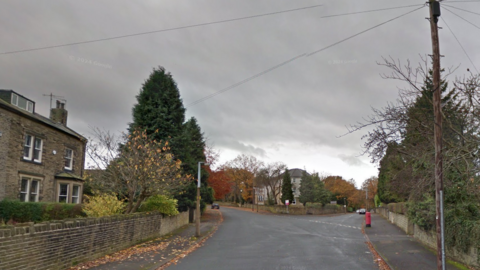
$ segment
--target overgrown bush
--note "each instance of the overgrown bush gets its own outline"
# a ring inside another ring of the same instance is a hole
[[[18,223],[29,222],[34,221],[32,222],[37,222],[42,221],[42,206],[40,203],[30,202],[22,202],[13,200],[6,199],[0,202],[0,218],[5,222],[12,221]]]
[[[117,195],[113,193],[110,194],[106,193],[101,194],[97,193],[93,193],[96,195],[92,196],[85,195],[87,202],[84,204],[83,211],[88,217],[98,217],[109,216],[123,213],[124,209],[125,209],[125,205],[122,201],[118,200]]]
[[[22,202],[15,200],[6,199],[0,202],[0,217],[5,223],[11,221],[15,223],[34,222],[39,222],[53,220],[59,220],[69,218],[74,218],[82,215],[82,206],[78,204],[52,203],[40,202]]]
[[[404,202],[400,203],[391,203],[387,205],[389,211],[392,212],[400,214],[406,214],[407,212],[407,207],[406,203],[402,203]]]
[[[430,196],[425,196],[425,201],[416,201],[418,202],[413,201],[408,203],[407,212],[408,217],[412,222],[420,227],[424,230],[432,230],[435,226],[435,211],[436,207],[434,198]],[[390,203],[388,206],[390,211]]]
[[[161,213],[164,215],[169,216],[173,216],[179,214],[178,210],[177,209],[177,200],[175,199],[170,199],[163,195],[157,195],[149,197],[144,203],[143,203],[139,209],[139,211],[143,212],[147,212],[156,211]]]
[[[375,207],[379,207],[381,206],[381,202],[379,197],[377,193],[374,198]]]
[[[82,205],[78,204],[53,203],[43,203],[42,208],[43,209],[42,214],[42,221],[55,220],[60,220],[70,218],[74,218],[78,217],[85,216],[82,209]]]

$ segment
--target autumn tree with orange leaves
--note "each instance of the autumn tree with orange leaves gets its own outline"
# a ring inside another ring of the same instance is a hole
[[[362,184],[362,189],[364,196],[364,201],[367,200],[367,206],[370,208],[374,207],[375,205],[374,199],[376,194],[377,194],[378,178],[374,176],[372,176],[364,181]],[[368,193],[366,192],[368,189]]]
[[[225,172],[226,176],[230,179],[232,184],[232,188],[231,197],[235,203],[241,198],[245,201],[253,200],[253,195],[254,179],[263,165],[263,162],[260,161],[253,156],[248,156],[243,154],[238,156],[234,159],[226,163],[222,168]]]
[[[128,202],[125,212],[132,213],[136,211],[145,199],[154,195],[170,195],[176,189],[186,186],[187,182],[187,178],[182,175],[181,164],[180,160],[174,160],[167,143],[160,142],[150,139],[147,135],[145,131],[133,130],[130,135],[125,134],[121,137],[116,136],[95,128],[95,138],[90,141],[87,152],[96,169],[106,169],[103,173],[99,174],[100,179],[95,179],[98,191],[115,191],[120,197],[124,197]]]
[[[355,207],[362,202],[359,202],[360,196],[358,196],[358,191],[355,186],[355,183],[353,179],[349,180],[345,180],[340,176],[329,176],[324,179],[325,188],[335,195],[339,203],[344,204],[344,198],[346,198],[347,204]]]

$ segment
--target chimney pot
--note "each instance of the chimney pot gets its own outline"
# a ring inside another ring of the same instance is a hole
[[[66,109],[65,111],[65,103],[58,100],[56,102],[56,108],[52,108],[50,114],[50,119],[55,122],[58,123],[59,123],[65,126],[67,125],[67,119],[68,113]]]

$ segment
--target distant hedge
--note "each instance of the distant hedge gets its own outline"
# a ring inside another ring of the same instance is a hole
[[[407,208],[406,203],[402,203],[404,202],[400,203],[391,203],[387,205],[389,211],[392,212],[400,214],[407,214]]]
[[[85,216],[82,210],[82,205],[78,204],[53,203],[37,202],[23,202],[6,199],[0,202],[0,219],[6,223],[10,221],[15,223],[34,222],[39,222],[53,220],[59,220],[69,218],[75,218],[79,216]]]

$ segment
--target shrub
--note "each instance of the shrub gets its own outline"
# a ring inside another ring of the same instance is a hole
[[[0,218],[6,222],[10,221],[23,223],[24,222],[38,222],[42,220],[42,209],[41,204],[33,202],[23,202],[12,200],[6,199],[0,202]]]
[[[84,204],[83,211],[88,217],[98,217],[109,216],[118,214],[122,213],[125,207],[123,201],[118,200],[117,195],[113,193],[111,194],[104,193],[104,194],[95,193],[95,195],[91,196],[85,195],[88,201],[88,202]]]
[[[42,221],[55,220],[60,220],[68,218],[74,218],[82,216],[85,216],[82,209],[82,205],[78,204],[53,203],[42,203]]]
[[[415,224],[416,224],[424,230],[432,230],[435,226],[436,207],[434,198],[430,196],[426,196],[425,201],[413,202],[408,202],[408,208],[407,214],[409,219]],[[388,206],[390,211],[390,203]]]
[[[74,218],[82,215],[82,206],[78,204],[51,203],[37,202],[22,202],[15,200],[6,199],[0,202],[0,218],[6,222],[11,221],[15,223],[33,222],[37,222],[53,220],[58,220],[68,218]]]
[[[375,207],[379,207],[381,206],[381,202],[379,197],[377,193],[374,198]]]
[[[161,213],[164,215],[169,216],[173,216],[179,214],[178,210],[177,209],[177,200],[175,199],[170,199],[167,197],[163,195],[157,195],[149,197],[144,203],[143,203],[139,209],[140,212],[145,212],[156,211]]]

